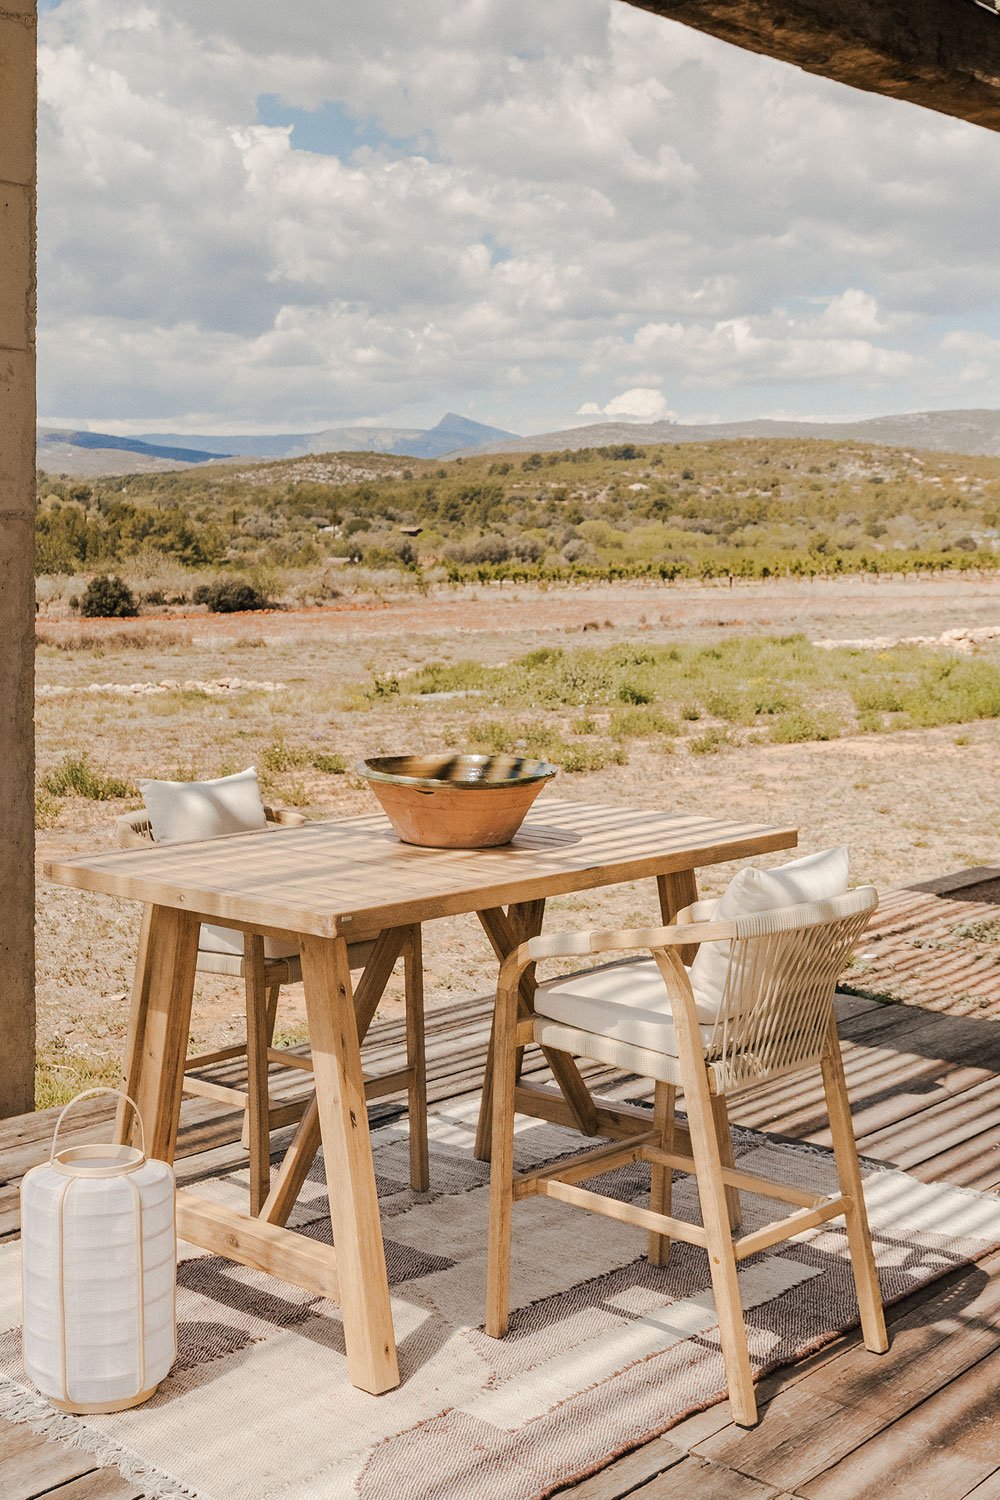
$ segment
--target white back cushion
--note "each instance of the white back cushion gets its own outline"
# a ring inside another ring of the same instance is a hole
[[[204,782],[182,782],[140,779],[139,786],[156,841],[175,840],[193,841],[268,828],[256,770],[251,767],[241,773]],[[243,933],[237,930],[204,923],[199,936],[199,949],[240,956],[244,953]],[[265,958],[282,958],[298,954],[298,945],[293,941],[265,938],[264,947]]]
[[[150,819],[154,838],[157,842],[172,840],[193,841],[260,829],[266,827],[266,817],[256,770],[251,767],[241,773],[204,782],[183,782],[140,779],[139,788]]]
[[[844,894],[848,887],[849,859],[847,846],[841,846],[803,857],[773,869],[743,868],[732,880],[716,907],[715,920],[724,920],[806,902],[821,900]],[[690,967],[689,976],[698,1001],[699,1015],[718,1014],[722,1006],[729,964],[730,945],[727,941],[702,944]]]

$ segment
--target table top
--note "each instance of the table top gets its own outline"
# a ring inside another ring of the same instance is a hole
[[[152,844],[146,849],[111,850],[46,862],[44,872],[55,883],[193,912],[215,921],[268,931],[359,938],[386,928],[676,872],[796,846],[795,828],[744,823],[732,820],[541,797],[510,844],[493,849],[447,850],[419,848],[399,841],[382,814],[307,823],[191,843]]]

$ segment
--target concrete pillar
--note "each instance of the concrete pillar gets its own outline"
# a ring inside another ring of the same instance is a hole
[[[0,1118],[34,1108],[35,1003],[34,998],[34,741],[33,730],[35,420],[36,0],[0,0]]]

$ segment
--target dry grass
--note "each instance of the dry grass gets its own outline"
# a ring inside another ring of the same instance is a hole
[[[481,594],[356,616],[271,617],[181,639],[151,628],[142,649],[100,633],[100,649],[41,649],[38,681],[82,689],[92,682],[208,678],[242,670],[231,657],[248,637],[255,642],[254,676],[287,684],[281,694],[237,693],[225,699],[178,691],[151,700],[76,693],[38,700],[40,856],[110,845],[113,817],[137,798],[97,799],[116,782],[127,789],[142,775],[203,778],[258,765],[270,799],[322,817],[372,810],[370,792],[349,767],[368,754],[459,745],[530,749],[554,759],[566,772],[547,795],[795,824],[805,849],[848,840],[857,877],[887,886],[995,859],[993,832],[1000,816],[993,722],[995,666],[990,657],[965,659],[915,653],[843,658],[773,634],[786,617],[810,634],[862,633],[859,601],[868,608],[864,634],[909,633],[967,623],[961,600],[976,600],[976,619],[1000,618],[1000,585],[971,584],[967,596],[901,585],[860,591],[850,583],[789,595],[781,585],[735,597],[712,589],[669,594],[670,609],[644,592],[614,596],[534,593],[509,600]],[[137,908],[39,882],[40,1098],[49,1101],[113,1067],[122,1045]],[[496,970],[477,924],[460,918],[430,925],[425,942],[429,1003],[490,989]],[[641,924],[655,912],[655,892],[636,886],[553,901],[548,926]],[[198,1047],[234,1040],[242,1025],[242,997],[227,981],[206,979],[200,988],[194,1023]],[[279,1028],[300,1039],[303,1023],[301,994],[284,994]],[[584,621],[613,615],[596,653],[573,646]],[[429,691],[456,680],[476,695],[440,700]],[[705,891],[717,890],[731,872],[721,868],[705,872]],[[620,695],[622,683],[653,701]],[[397,984],[386,1001],[390,1011],[400,1002]]]

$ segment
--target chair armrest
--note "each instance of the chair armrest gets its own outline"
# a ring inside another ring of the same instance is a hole
[[[551,934],[532,938],[522,946],[528,955],[527,961],[535,962],[544,958],[571,957],[611,951],[666,948],[705,942],[731,940],[736,935],[733,923],[726,921],[688,922],[664,927],[622,930],[586,930],[574,933]]]
[[[114,842],[118,848],[131,848],[144,847],[153,841],[152,826],[148,812],[143,808],[134,812],[120,816],[114,821]]]
[[[285,826],[301,826],[311,821],[303,814],[288,808],[274,808],[265,804],[264,809],[267,822],[271,824]]]

